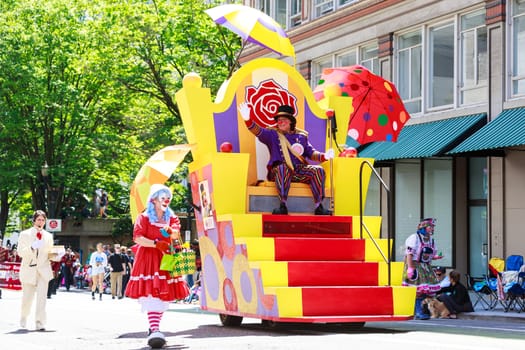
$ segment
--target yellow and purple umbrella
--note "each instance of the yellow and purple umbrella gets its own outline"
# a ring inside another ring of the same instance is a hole
[[[211,8],[205,11],[213,20],[217,24],[225,27],[240,36],[243,40],[243,47],[245,42],[250,42],[261,46],[284,56],[296,57],[294,48],[285,32],[279,24],[269,16],[258,10],[247,6],[235,4],[226,4]]]
[[[130,196],[130,211],[133,223],[139,214],[145,209],[150,189],[153,184],[162,184],[169,179],[175,170],[192,148],[191,145],[184,144],[182,145],[174,145],[166,147],[157,152],[151,157],[146,162],[139,170],[131,187]]]

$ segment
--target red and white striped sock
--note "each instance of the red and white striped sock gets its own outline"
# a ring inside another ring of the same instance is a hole
[[[154,332],[158,332],[159,330],[159,325],[162,318],[163,312],[150,312],[152,311],[148,312],[148,320],[150,325],[150,329],[152,333]]]

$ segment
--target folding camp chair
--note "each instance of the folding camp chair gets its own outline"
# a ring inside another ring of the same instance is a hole
[[[485,277],[473,277],[466,273],[467,288],[473,292],[476,298],[472,305],[474,309],[479,302],[485,311],[493,308],[493,306],[497,301],[493,299],[493,293],[488,285]]]
[[[505,296],[504,303],[506,312],[512,309],[516,309],[519,313],[523,308],[523,297],[525,294],[525,290],[522,286],[524,279],[519,277],[521,273],[519,272],[524,260],[522,255],[509,255],[505,262],[505,271],[499,274],[501,275]]]
[[[519,271],[521,267],[523,264],[524,259],[522,255],[511,255],[507,257],[505,264],[505,271]]]
[[[507,303],[508,307],[506,311],[510,310],[515,308],[518,312],[525,311],[525,272],[519,272],[518,277],[518,281],[510,287],[507,291]]]
[[[489,261],[488,266],[489,274],[485,276],[485,282],[489,288],[490,294],[490,309],[494,309],[499,303],[505,310],[507,306],[503,293],[501,283],[498,283],[498,277],[501,281],[501,274],[505,269],[505,260],[501,258],[497,257],[492,257]],[[498,287],[501,289],[498,292]]]
[[[516,306],[521,309],[521,297],[518,298],[514,295],[520,295],[520,291],[518,287],[514,287],[518,280],[518,271],[523,264],[523,256],[519,255],[510,255],[502,264],[502,259],[498,258],[492,258],[489,262],[489,270],[491,277],[486,280],[493,294],[496,298],[496,301],[493,306],[494,307],[499,303],[506,312],[512,309]],[[509,290],[513,287],[514,292],[509,294]]]
[[[490,291],[490,299],[491,303],[490,305],[490,309],[494,309],[499,304],[507,312],[507,305],[505,296],[503,292],[503,288],[501,284],[502,283],[497,280],[501,281],[501,278],[498,273],[497,277],[493,277],[485,276],[485,281]]]

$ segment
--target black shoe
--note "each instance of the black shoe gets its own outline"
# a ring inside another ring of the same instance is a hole
[[[152,348],[154,349],[161,348],[166,344],[166,341],[164,335],[158,331],[156,332],[152,332],[148,337],[148,345]]]
[[[288,214],[288,210],[285,204],[283,203],[281,203],[279,208],[274,209],[272,212],[273,215],[286,215]]]
[[[319,205],[315,210],[314,214],[317,215],[330,215],[332,214],[330,210],[325,209],[322,205],[323,204],[319,204]]]

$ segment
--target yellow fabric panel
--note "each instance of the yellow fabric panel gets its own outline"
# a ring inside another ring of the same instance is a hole
[[[218,222],[225,221],[231,221],[233,230],[234,237],[262,237],[262,221],[261,214],[225,214],[217,217]]]
[[[212,195],[217,215],[229,213],[246,213],[246,186],[249,155],[240,153],[215,153],[212,163],[213,189]]]
[[[373,165],[373,159],[369,158],[353,158],[337,157],[333,159],[334,203],[335,215],[360,215],[359,200],[359,176],[361,164],[366,161]],[[369,181],[372,171],[369,167],[365,165],[362,172],[362,194],[363,192],[362,204],[364,209],[366,201],[366,195],[368,188]],[[329,162],[321,163],[327,174],[330,173]],[[327,184],[331,183],[327,177]]]
[[[402,286],[402,276],[404,264],[403,262],[391,262],[391,280],[390,282],[392,286]],[[379,276],[378,281],[379,285],[388,285],[388,266],[386,262],[379,262]]]
[[[246,246],[248,258],[251,261],[275,261],[275,253],[274,238],[265,238],[245,237],[241,237],[237,239],[239,244],[245,244]]]
[[[196,73],[190,73],[183,78],[183,89],[179,90],[175,95],[177,103],[184,126],[185,132],[189,143],[198,145],[192,152],[193,158],[196,159],[205,154],[216,153],[216,140],[212,109],[213,104],[211,99],[210,88],[202,88],[202,80]]]
[[[269,294],[276,295],[277,298],[279,317],[303,317],[302,300],[302,289],[299,287],[265,287],[265,292]]]
[[[374,243],[371,239],[365,239],[365,261],[373,261],[384,262],[385,260],[378,249]],[[388,239],[375,239],[375,241],[385,256],[387,258],[388,246]]]
[[[364,216],[363,221],[366,226],[370,232],[371,236],[375,238],[380,238],[380,236],[382,217],[380,216]],[[352,229],[354,238],[359,238],[360,232],[360,218],[358,215],[352,217]],[[365,229],[363,227],[363,238],[369,238],[368,234],[367,234]]]
[[[409,315],[413,315],[414,313],[415,302],[416,294],[416,287],[408,287],[394,286],[392,288],[394,308],[394,316]]]
[[[260,269],[262,278],[263,287],[269,286],[272,287],[284,287],[288,286],[288,262],[264,261],[260,261],[256,262],[252,262],[250,267]]]

